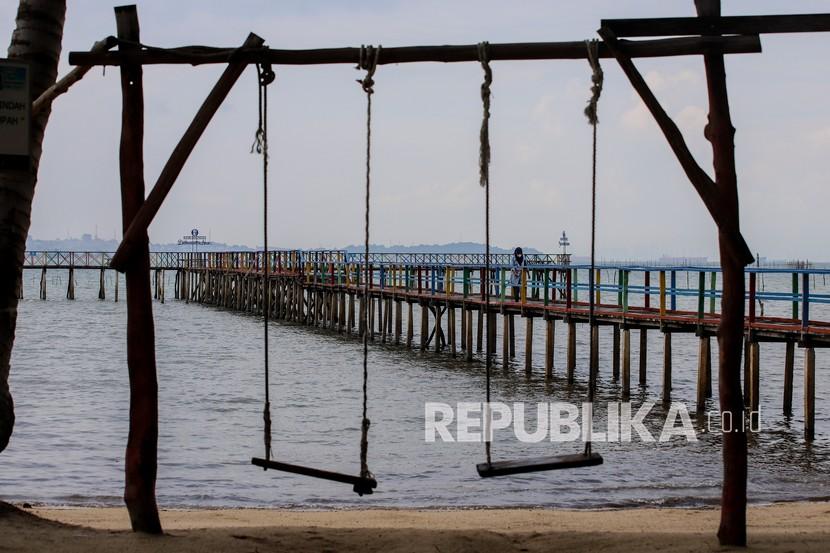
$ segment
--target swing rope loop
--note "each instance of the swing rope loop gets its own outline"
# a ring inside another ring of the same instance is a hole
[[[483,114],[480,135],[480,151],[479,160],[480,184],[485,190],[485,267],[481,285],[484,292],[487,338],[485,358],[486,376],[486,399],[483,416],[483,428],[487,465],[491,464],[491,413],[490,409],[491,389],[491,371],[492,365],[490,335],[490,201],[489,169],[491,154],[489,136],[490,102],[491,95],[490,88],[493,76],[489,63],[488,49],[489,43],[481,41],[478,45],[478,56],[484,72],[484,79],[481,86],[481,96],[483,107]]]
[[[480,186],[485,187],[489,181],[489,167],[491,155],[489,136],[489,130],[491,87],[493,76],[489,63],[488,42],[482,42],[478,44],[478,55],[484,71],[484,79],[481,85],[481,97],[483,105],[483,115],[480,133],[480,151],[479,160]]]
[[[265,400],[263,411],[263,435],[266,461],[272,458],[272,442],[270,400],[269,359],[269,335],[268,330],[270,314],[270,285],[269,281],[270,265],[268,243],[268,164],[269,160],[267,124],[268,118],[268,101],[267,88],[276,78],[270,64],[257,64],[258,95],[258,125],[251,151],[261,155],[263,160],[263,299],[263,321]]]
[[[365,78],[357,80],[365,93],[367,102],[366,123],[365,212],[364,253],[363,310],[362,316],[367,325],[369,318],[369,280],[371,276],[369,262],[370,228],[371,149],[371,120],[373,87],[374,83],[373,76],[377,66],[382,46],[375,47],[362,45],[357,70],[366,70]],[[363,334],[363,398],[360,449],[360,476],[366,478],[374,478],[368,467],[368,434],[371,423],[368,414],[368,328],[364,327]]]
[[[592,69],[592,78],[591,97],[584,111],[592,127],[592,177],[591,200],[591,239],[589,285],[589,311],[590,349],[593,357],[595,334],[594,330],[595,320],[595,264],[597,181],[597,131],[598,117],[597,113],[598,103],[602,90],[604,76],[599,61],[598,51],[599,41],[595,39],[586,41],[587,57]],[[598,368],[592,361],[589,379],[588,401],[591,405],[594,400]],[[585,446],[585,455],[591,455],[591,441],[589,436]]]
[[[586,41],[588,60],[593,72],[592,77],[591,97],[588,101],[588,105],[585,107],[584,112],[591,125],[595,125],[598,123],[597,108],[599,99],[603,88],[604,74],[599,61],[598,50],[599,42],[598,38]]]

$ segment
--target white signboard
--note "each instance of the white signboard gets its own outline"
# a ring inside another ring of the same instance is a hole
[[[29,88],[29,69],[27,64],[16,60],[0,59],[0,162],[4,165],[15,162],[28,164],[30,152],[30,136],[31,102]]]

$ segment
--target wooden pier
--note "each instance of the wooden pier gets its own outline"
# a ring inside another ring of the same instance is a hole
[[[575,381],[577,327],[588,324],[588,267],[570,264],[562,255],[528,255],[517,301],[509,284],[510,255],[496,253],[491,260],[491,317],[485,317],[482,289],[483,254],[371,254],[369,299],[362,297],[363,255],[337,251],[280,251],[269,254],[270,271],[267,284],[264,279],[264,260],[261,252],[151,252],[153,298],[165,301],[165,271],[174,271],[174,299],[260,314],[266,294],[270,294],[270,317],[359,336],[366,328],[371,339],[449,354],[470,361],[490,343],[490,353],[506,366],[516,357],[515,318],[525,318],[524,372],[534,373],[532,343],[536,320],[542,321],[545,340],[544,377],[553,377],[555,323],[567,325],[565,373],[568,382]],[[595,338],[600,326],[612,326],[612,379],[620,382],[622,400],[631,395],[631,332],[637,332],[640,344],[635,377],[641,387],[648,381],[648,331],[663,334],[662,402],[671,403],[672,367],[671,345],[673,333],[691,333],[699,338],[696,404],[701,411],[712,394],[711,337],[716,336],[720,317],[717,309],[719,268],[713,267],[606,265],[597,267],[595,275]],[[812,441],[815,431],[815,349],[830,347],[830,321],[811,317],[810,312],[830,303],[830,295],[811,292],[811,279],[825,279],[830,269],[786,268],[747,268],[748,292],[746,296],[744,395],[748,410],[758,412],[761,383],[759,342],[780,342],[785,348],[783,414],[792,415],[793,374],[795,345],[805,350],[804,387],[805,438]],[[46,270],[68,270],[67,299],[74,299],[73,271],[80,269],[101,271],[100,299],[105,299],[104,276],[111,253],[26,252],[26,269],[41,270],[41,298],[45,298]],[[791,290],[759,290],[758,279],[771,274],[784,275],[792,284]],[[502,316],[501,353],[496,353],[496,320]],[[358,320],[363,301],[370,301],[368,321]],[[416,308],[420,313],[419,343],[414,345]],[[591,366],[598,366],[599,347],[588,353]],[[778,315],[759,314],[759,304]]]

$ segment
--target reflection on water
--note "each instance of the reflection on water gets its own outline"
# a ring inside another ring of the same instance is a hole
[[[376,495],[360,498],[347,486],[253,468],[249,457],[262,454],[262,363],[261,320],[256,317],[170,300],[164,304],[155,303],[160,401],[158,500],[165,506],[528,506],[598,507],[657,504],[688,505],[717,502],[721,475],[719,434],[705,432],[705,421],[692,419],[701,431],[695,444],[675,438],[669,443],[596,444],[606,463],[600,467],[487,480],[478,479],[474,465],[484,459],[481,443],[424,443],[424,402],[483,401],[484,370],[481,361],[470,363],[443,354],[406,352],[399,346],[373,344],[370,355],[370,467],[380,480]],[[48,301],[37,300],[37,283],[28,271],[25,298],[21,304],[11,381],[17,408],[17,424],[11,445],[0,457],[0,488],[3,499],[69,504],[120,504],[128,411],[128,388],[125,360],[125,304],[112,302],[112,281],[106,302],[97,300],[97,273],[78,271],[77,301],[68,302],[58,281],[50,281]],[[361,400],[361,343],[326,331],[277,322],[271,328],[273,448],[276,458],[350,472],[358,471]],[[789,421],[780,415],[784,359],[783,345],[761,344],[763,431],[750,441],[750,498],[759,501],[830,496],[830,412],[826,403],[830,386],[824,376],[830,363],[823,351],[817,351],[817,440],[810,448],[802,442],[801,351],[797,352],[794,416]],[[561,375],[566,342],[564,325],[556,325],[556,378],[546,384],[543,377],[544,332],[539,326],[534,333],[535,370],[531,379],[524,376],[523,324],[517,324],[517,363],[507,370],[497,366],[493,378],[493,400],[509,402],[583,401],[586,397],[587,333],[579,330],[577,383],[570,389]],[[673,342],[674,376],[673,398],[694,408],[697,342],[692,335],[676,335]],[[497,434],[493,450],[495,459],[579,451],[582,444],[519,444],[511,434]],[[642,401],[659,401],[661,390],[662,336],[650,332],[649,386],[631,390],[635,410]],[[617,401],[620,387],[610,379],[610,347],[602,347],[598,402]],[[658,436],[664,413],[658,404],[646,424]],[[611,346],[610,330],[602,328],[601,345]],[[604,429],[604,409],[599,409],[596,429]],[[632,338],[634,366],[639,340]]]

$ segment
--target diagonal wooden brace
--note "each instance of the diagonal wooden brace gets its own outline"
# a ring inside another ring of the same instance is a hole
[[[614,33],[609,28],[601,27],[598,33],[614,56],[633,87],[653,116],[688,178],[698,193],[718,228],[720,233],[727,237],[733,253],[745,264],[751,263],[754,259],[749,248],[740,232],[735,228],[735,224],[722,208],[720,193],[715,182],[701,167],[694,158],[677,126],[661,105],[630,57],[625,51]]]
[[[152,190],[149,194],[123,236],[122,240],[109,265],[120,272],[125,272],[131,261],[134,249],[141,243],[141,237],[145,236],[148,228],[173,186],[183,167],[210,121],[248,64],[244,61],[236,61],[231,58],[227,67],[201,106],[190,125],[171,154]],[[264,40],[252,32],[241,46],[246,49],[262,47]]]

